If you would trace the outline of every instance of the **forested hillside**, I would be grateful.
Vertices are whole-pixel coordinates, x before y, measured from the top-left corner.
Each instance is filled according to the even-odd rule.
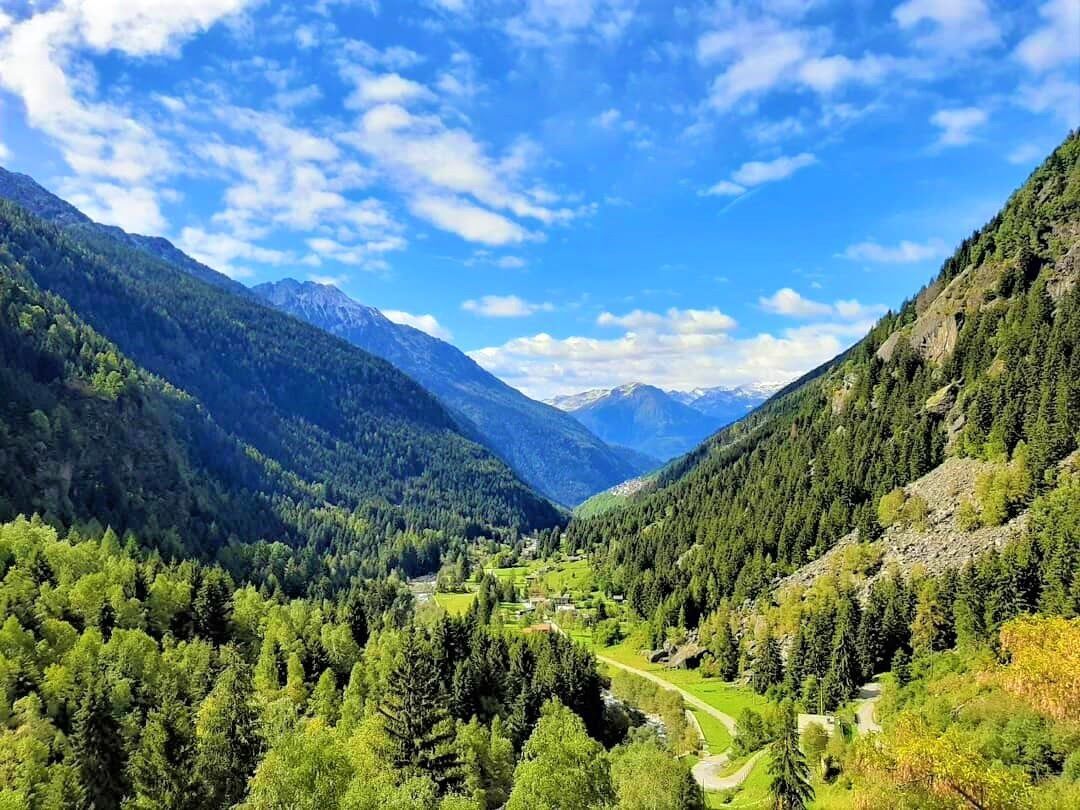
[[[368,582],[328,599],[287,599],[274,585],[239,585],[223,570],[188,561],[170,564],[138,551],[138,539],[106,532],[60,534],[39,520],[19,520],[0,526],[1,602],[5,618],[0,633],[0,795],[4,807],[58,810],[76,807],[185,810],[241,807],[250,810],[375,810],[379,808],[463,810],[551,807],[609,807],[641,793],[672,807],[701,810],[687,766],[673,759],[653,734],[609,751],[627,732],[601,700],[602,682],[591,654],[559,634],[508,635],[487,624],[477,607],[458,619],[439,612],[413,617],[411,597],[399,579]]]
[[[1080,418],[1080,135],[1073,134],[1055,151],[991,222],[964,242],[930,284],[895,313],[887,314],[861,343],[663,472],[658,490],[600,516],[570,523],[568,537],[571,547],[598,549],[604,575],[641,616],[651,617],[659,631],[670,625],[692,626],[727,597],[738,603],[763,592],[776,577],[822,554],[853,528],[870,540],[880,531],[882,497],[938,465],[948,454],[971,455],[993,461],[1001,471],[984,483],[969,507],[971,526],[1005,520],[1053,482],[1056,462],[1076,447]],[[903,514],[902,502],[885,505]]]
[[[66,523],[94,518],[137,531],[157,544],[178,535],[170,550],[216,550],[228,542],[285,539],[319,557],[331,552],[358,574],[366,561],[375,568],[403,561],[410,570],[436,565],[438,552],[451,538],[552,525],[560,519],[554,507],[521,484],[501,461],[459,433],[455,421],[425,390],[383,361],[251,299],[208,284],[145,253],[91,231],[70,235],[6,202],[0,204],[0,261],[3,265],[4,419],[4,516],[38,510]]]
[[[489,373],[454,346],[411,327],[390,322],[380,311],[354,301],[334,287],[286,279],[257,286],[254,291],[276,306],[386,360],[415,379],[468,424],[474,425],[480,439],[510,464],[522,479],[559,503],[575,505],[591,495],[651,469],[657,462],[625,449],[607,445],[572,418],[546,404],[534,401]]]

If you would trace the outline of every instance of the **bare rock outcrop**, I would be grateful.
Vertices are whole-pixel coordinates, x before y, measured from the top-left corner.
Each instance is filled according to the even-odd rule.
[[[879,563],[856,578],[859,586],[863,590],[895,566],[906,572],[920,569],[932,574],[958,568],[994,549],[999,549],[1023,534],[1027,524],[1027,513],[1022,513],[1001,526],[985,527],[968,531],[960,527],[958,517],[960,505],[974,494],[975,482],[979,475],[993,467],[991,463],[969,458],[949,458],[936,469],[905,487],[906,494],[924,498],[929,509],[926,518],[917,525],[888,527],[879,539],[867,545],[880,554]],[[848,534],[826,553],[776,583],[776,592],[792,586],[809,586],[820,577],[842,570],[850,548],[860,543],[857,530]]]

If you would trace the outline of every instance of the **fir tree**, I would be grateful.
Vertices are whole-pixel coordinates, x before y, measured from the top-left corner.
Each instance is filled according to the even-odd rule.
[[[751,679],[752,686],[757,692],[764,694],[770,686],[781,683],[783,679],[783,667],[778,643],[767,628],[759,644],[754,660]]]
[[[160,705],[149,712],[137,747],[130,761],[131,782],[136,796],[132,806],[141,810],[186,810],[204,806],[200,790],[195,789],[194,768],[195,755],[194,732],[189,709],[177,699],[174,684],[168,684]]]
[[[248,780],[254,772],[263,751],[263,740],[260,730],[258,714],[252,700],[253,690],[251,671],[239,654],[226,648],[222,658],[227,664],[199,708],[196,720],[196,752],[195,769],[202,787],[204,807],[223,808],[232,806],[243,798]]]
[[[391,743],[391,760],[395,767],[431,777],[443,793],[454,789],[461,781],[460,761],[453,747],[454,735],[438,670],[428,648],[421,641],[414,626],[410,627],[405,636],[400,659],[388,678],[383,702],[379,707],[384,729]]]
[[[118,807],[127,790],[125,752],[119,724],[113,712],[108,692],[108,683],[104,672],[100,672],[90,679],[75,714],[71,741],[86,807],[90,810],[112,810]]]
[[[769,766],[769,773],[771,777],[770,792],[775,810],[804,810],[813,797],[813,790],[809,781],[810,771],[799,745],[799,737],[795,707],[791,701],[784,701],[781,712],[781,724],[779,737],[773,747],[772,760]]]

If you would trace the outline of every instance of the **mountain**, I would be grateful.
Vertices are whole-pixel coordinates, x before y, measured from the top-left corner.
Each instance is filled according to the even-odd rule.
[[[562,519],[555,508],[519,481],[503,462],[465,435],[457,421],[431,394],[385,361],[275,309],[213,277],[206,280],[162,257],[170,252],[154,241],[95,226],[40,188],[32,194],[35,209],[58,220],[50,224],[10,202],[0,202],[0,259],[8,304],[3,313],[0,446],[4,483],[0,520],[21,512],[39,511],[66,523],[94,516],[164,546],[180,542],[205,553],[262,539],[287,541],[315,557],[334,555],[344,576],[400,564],[411,570],[437,565],[439,551],[455,538],[555,526]]]
[[[96,223],[72,205],[43,188],[32,178],[24,174],[12,172],[0,167],[0,198],[10,200],[29,212],[64,229],[71,234],[82,233],[114,242],[118,245],[135,249],[168,262],[203,281],[242,296],[252,297],[252,293],[246,286],[188,256],[164,238],[128,233],[117,227]]]
[[[691,450],[706,437],[721,427],[725,423],[680,402],[659,388],[641,383],[632,383],[609,390],[596,390],[552,400],[552,404],[565,410],[608,444],[621,445],[665,461]]]
[[[727,388],[723,387],[697,388],[687,391],[672,390],[667,392],[674,399],[720,421],[723,426],[741,418],[770,397],[780,387],[764,384]]]
[[[555,408],[533,400],[499,380],[453,346],[412,327],[394,323],[375,308],[358,303],[333,286],[287,279],[257,286],[252,290],[276,307],[344,339],[384,359],[415,379],[476,431],[481,440],[504,459],[524,480],[559,503],[574,505],[593,494],[657,466],[658,461],[606,445],[576,421]]]
[[[690,627],[723,602],[738,605],[765,592],[772,581],[825,553],[854,530],[865,543],[899,520],[918,526],[926,522],[928,505],[903,485],[916,481],[954,457],[974,457],[991,463],[971,492],[956,484],[963,496],[961,531],[951,542],[966,543],[965,532],[1006,522],[1057,481],[1060,460],[1076,448],[1080,431],[1080,133],[1073,133],[1009,200],[1000,213],[960,245],[933,280],[897,311],[886,314],[860,343],[782,390],[758,409],[661,471],[654,481],[596,517],[571,521],[565,542],[572,548],[601,550],[603,576],[625,595],[632,608],[661,628],[678,621]]]

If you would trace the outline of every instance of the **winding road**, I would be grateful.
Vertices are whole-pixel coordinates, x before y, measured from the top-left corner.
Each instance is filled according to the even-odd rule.
[[[698,783],[707,791],[719,791],[737,787],[743,784],[759,760],[769,749],[764,748],[756,752],[734,773],[721,776],[718,772],[730,763],[730,747],[727,751],[704,757],[693,767],[692,772]],[[686,704],[713,717],[724,725],[733,737],[737,734],[737,721],[731,716],[717,709],[691,693],[653,673],[620,662],[597,653],[596,658],[606,665],[623,670],[644,678],[663,688],[679,693]],[[856,703],[856,714],[859,733],[881,732],[881,727],[875,718],[875,706],[881,695],[881,685],[876,680],[861,686]],[[699,735],[705,740],[698,724]]]
[[[727,751],[704,757],[692,768],[693,777],[706,791],[718,791],[740,786],[747,778],[760,757],[767,753],[765,748],[752,755],[735,773],[722,776],[718,773],[730,762],[730,747]],[[644,678],[663,688],[680,694],[685,704],[705,713],[722,723],[733,737],[737,734],[737,721],[731,716],[717,709],[691,693],[650,672],[627,665],[597,653],[597,659],[609,666],[623,670]],[[699,735],[705,740],[698,724]]]

